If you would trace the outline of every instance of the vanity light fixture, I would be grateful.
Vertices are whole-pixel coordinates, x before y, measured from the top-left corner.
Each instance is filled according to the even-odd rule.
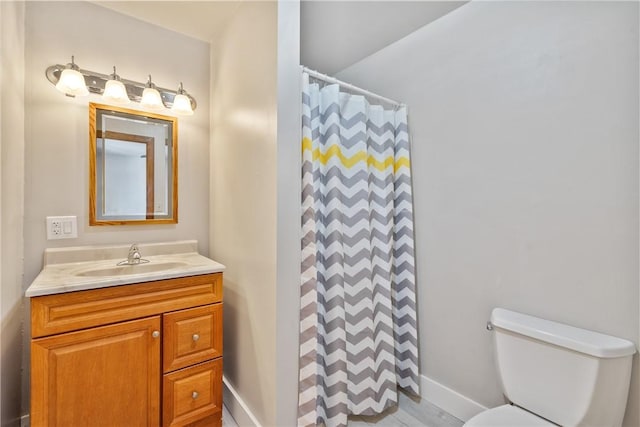
[[[71,97],[93,94],[103,95],[108,103],[128,103],[127,100],[140,103],[142,107],[156,111],[165,108],[170,109],[174,114],[183,115],[192,115],[197,106],[196,100],[182,88],[182,82],[178,91],[155,86],[150,79],[146,84],[121,78],[116,74],[115,69],[113,74],[107,75],[78,68],[72,56],[72,63],[65,65],[57,64],[49,66],[46,70],[46,77],[60,91]],[[154,89],[159,95],[160,101],[153,95],[144,96],[145,92],[153,94],[153,91],[145,89]],[[113,96],[112,87],[119,87],[117,94]],[[123,92],[120,84],[125,88]],[[174,108],[174,104],[179,104]]]
[[[131,102],[127,94],[126,89],[119,76],[116,72],[116,68],[114,65],[113,69],[113,73],[109,77],[111,78],[106,82],[103,94],[103,99],[107,102],[111,102],[117,104],[127,104]]]
[[[84,77],[79,70],[79,68],[74,61],[74,56],[72,56],[71,63],[68,63],[61,71],[58,80],[55,85],[56,89],[70,97],[81,96],[85,96],[89,94],[89,91],[86,86]]]
[[[151,75],[149,75],[149,78],[145,88],[143,91],[142,98],[140,102],[142,106],[152,110],[161,110],[165,108],[160,93],[156,88],[156,85],[152,82]]]
[[[173,105],[170,110],[176,114],[188,116],[189,115],[193,115],[193,109],[191,108],[191,104],[186,92],[183,88],[183,84],[181,81],[178,89],[177,94],[174,99]]]

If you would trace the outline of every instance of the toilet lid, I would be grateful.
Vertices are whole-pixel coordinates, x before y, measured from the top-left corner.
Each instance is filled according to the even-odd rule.
[[[484,411],[475,416],[465,423],[463,427],[542,427],[557,426],[551,423],[520,408],[512,405],[505,405]]]

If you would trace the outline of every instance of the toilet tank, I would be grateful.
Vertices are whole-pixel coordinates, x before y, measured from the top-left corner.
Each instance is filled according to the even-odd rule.
[[[637,350],[632,342],[615,337],[503,309],[498,307],[491,313],[497,366],[504,393],[509,401],[539,416],[563,426],[585,426],[612,427],[621,425],[626,405],[631,374],[632,356]]]

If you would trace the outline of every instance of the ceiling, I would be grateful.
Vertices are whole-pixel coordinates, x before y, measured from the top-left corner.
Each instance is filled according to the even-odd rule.
[[[191,37],[209,42],[216,39],[242,4],[243,0],[219,1],[155,1],[136,0],[132,1],[92,1],[97,4],[152,24],[160,26]]]
[[[302,1],[301,6],[301,63],[313,69],[328,74],[334,74],[415,31],[419,28],[443,16],[466,3],[466,1]]]
[[[333,74],[364,58],[466,3],[465,1],[400,1],[396,0],[378,1],[335,1],[307,0],[301,2],[301,62],[308,67],[329,74]],[[97,4],[150,23],[205,41],[215,41],[242,4],[247,2],[241,0],[226,1],[93,1]]]

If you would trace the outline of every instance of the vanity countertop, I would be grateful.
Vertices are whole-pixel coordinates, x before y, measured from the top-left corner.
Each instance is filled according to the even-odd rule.
[[[150,262],[136,266],[115,267],[117,263],[126,259],[130,245],[90,246],[45,249],[44,267],[26,291],[25,296],[31,297],[94,289],[137,283],[221,272],[225,270],[225,266],[199,254],[197,250],[197,240],[161,243],[138,244],[141,256]]]

